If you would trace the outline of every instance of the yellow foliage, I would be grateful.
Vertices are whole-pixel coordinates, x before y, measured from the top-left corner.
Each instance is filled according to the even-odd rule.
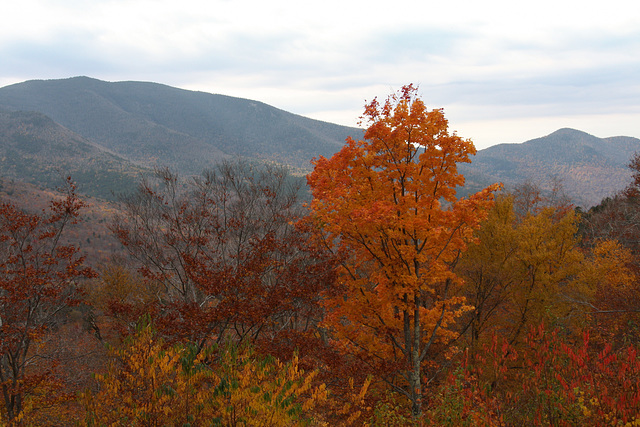
[[[581,270],[578,279],[585,287],[585,289],[591,297],[599,285],[604,284],[610,287],[617,288],[624,288],[633,284],[635,277],[633,273],[628,266],[631,262],[632,257],[630,251],[622,246],[619,242],[612,240],[602,240],[597,242],[592,251],[589,261]]]
[[[86,287],[89,300],[94,307],[104,310],[109,302],[128,303],[135,302],[141,304],[149,303],[155,299],[159,290],[143,281],[137,274],[131,271],[124,266],[115,262],[104,265],[100,269],[100,275]]]
[[[555,323],[561,322],[575,326],[587,318],[584,313],[591,309],[590,302],[600,285],[622,287],[632,282],[633,275],[626,267],[631,255],[617,243],[610,241],[599,242],[590,254],[579,247],[577,236],[579,218],[573,210],[561,211],[551,207],[544,207],[519,217],[515,215],[513,196],[500,197],[477,233],[478,241],[470,246],[460,262],[460,272],[465,278],[465,293],[469,303],[475,307],[470,326],[471,340],[475,341],[489,329],[505,330],[511,343],[518,342],[530,328],[544,321]]]
[[[229,349],[225,355],[225,361],[220,365],[219,374],[221,380],[214,392],[215,399],[211,403],[217,418],[221,420],[222,425],[243,425],[262,426],[281,425],[285,426],[304,425],[306,421],[303,414],[309,414],[318,403],[327,399],[328,393],[324,384],[313,386],[316,371],[306,375],[299,369],[297,356],[290,362],[285,364],[276,359],[268,357],[260,360],[247,348],[238,352],[234,349]]]
[[[165,347],[162,340],[156,339],[151,328],[147,326],[120,348],[113,351],[114,360],[107,373],[95,375],[100,387],[97,393],[86,392],[80,399],[87,412],[85,425],[132,426],[176,425],[265,426],[295,426],[308,424],[308,414],[312,414],[316,404],[327,399],[328,393],[325,386],[313,384],[316,373],[305,374],[299,367],[297,356],[288,364],[269,357],[259,357],[249,348],[230,345],[220,349],[209,348],[198,352],[195,347],[185,346]]]

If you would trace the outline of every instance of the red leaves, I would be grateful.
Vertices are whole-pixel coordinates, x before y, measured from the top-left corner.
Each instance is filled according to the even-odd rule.
[[[135,196],[123,202],[124,215],[113,224],[113,230],[140,267],[140,271],[148,283],[160,284],[161,288],[155,303],[154,321],[164,336],[179,340],[190,340],[199,344],[229,336],[239,339],[272,339],[283,330],[303,328],[317,321],[319,292],[329,283],[326,279],[331,273],[321,249],[310,243],[308,230],[296,225],[304,213],[297,201],[298,188],[291,185],[291,180],[282,169],[272,167],[258,168],[242,163],[226,163],[185,184],[168,171],[158,171],[159,185],[156,189],[147,183]]]
[[[598,352],[598,346],[591,343],[589,331],[582,333],[582,340],[573,343],[560,336],[558,331],[548,331],[542,325],[528,334],[527,347],[523,349],[517,362],[511,362],[513,372],[505,372],[502,382],[509,383],[509,378],[522,386],[520,391],[512,387],[510,396],[499,398],[508,417],[514,423],[526,423],[530,421],[525,414],[535,412],[537,425],[601,425],[632,421],[637,415],[640,385],[640,366],[635,347],[631,346],[615,351],[607,344]],[[509,414],[509,408],[515,409]]]
[[[79,256],[75,247],[59,245],[59,237],[68,223],[75,221],[83,204],[76,196],[73,183],[68,179],[66,198],[52,202],[50,212],[44,212],[40,215],[26,213],[9,204],[0,204],[0,272],[0,331],[0,378],[4,395],[4,416],[11,420],[19,415],[22,409],[24,394],[31,390],[30,384],[36,384],[31,376],[38,375],[34,363],[44,360],[36,357],[38,350],[32,346],[56,323],[61,310],[78,302],[78,292],[74,282],[83,277],[93,277],[93,271],[83,266],[83,258]]]

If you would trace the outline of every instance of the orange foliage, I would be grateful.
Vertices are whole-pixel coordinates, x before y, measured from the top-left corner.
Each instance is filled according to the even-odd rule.
[[[347,140],[347,145],[330,159],[321,157],[315,161],[315,169],[308,177],[314,198],[311,204],[313,218],[324,234],[326,243],[345,258],[339,270],[338,295],[326,299],[326,306],[329,312],[325,322],[344,351],[352,354],[410,399],[414,415],[420,415],[424,369],[435,359],[435,354],[455,336],[452,327],[460,315],[471,308],[454,291],[461,281],[451,270],[491,205],[492,194],[499,186],[494,185],[466,199],[456,199],[456,187],[464,184],[464,178],[457,170],[457,163],[470,161],[468,156],[476,154],[472,142],[448,132],[448,124],[441,110],[428,111],[412,85],[407,85],[381,105],[375,100],[365,107],[364,119],[370,122],[363,141]]]

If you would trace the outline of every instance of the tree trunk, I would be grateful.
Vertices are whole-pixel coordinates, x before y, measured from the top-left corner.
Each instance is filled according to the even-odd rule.
[[[421,332],[420,307],[420,299],[417,295],[414,297],[415,305],[413,323],[413,329],[412,333],[413,339],[413,345],[411,349],[411,361],[412,363],[410,376],[411,382],[410,380],[412,408],[412,416],[415,420],[421,418],[422,414],[422,398],[421,375],[421,362],[420,358],[421,348]]]

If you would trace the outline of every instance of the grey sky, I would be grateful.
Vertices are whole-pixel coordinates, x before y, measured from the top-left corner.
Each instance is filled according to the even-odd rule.
[[[83,75],[110,81],[131,80],[152,81],[188,89],[256,99],[291,112],[355,127],[365,102],[377,96],[382,98],[406,83],[416,83],[429,108],[444,108],[452,130],[472,139],[480,149],[500,142],[519,142],[548,134],[561,127],[573,127],[601,137],[620,135],[640,137],[640,2],[628,0],[590,1],[541,0],[524,4],[517,1],[418,1],[370,2],[325,0],[321,2],[271,1],[24,0],[3,5],[3,23],[0,27],[0,87],[30,79],[62,78]]]

